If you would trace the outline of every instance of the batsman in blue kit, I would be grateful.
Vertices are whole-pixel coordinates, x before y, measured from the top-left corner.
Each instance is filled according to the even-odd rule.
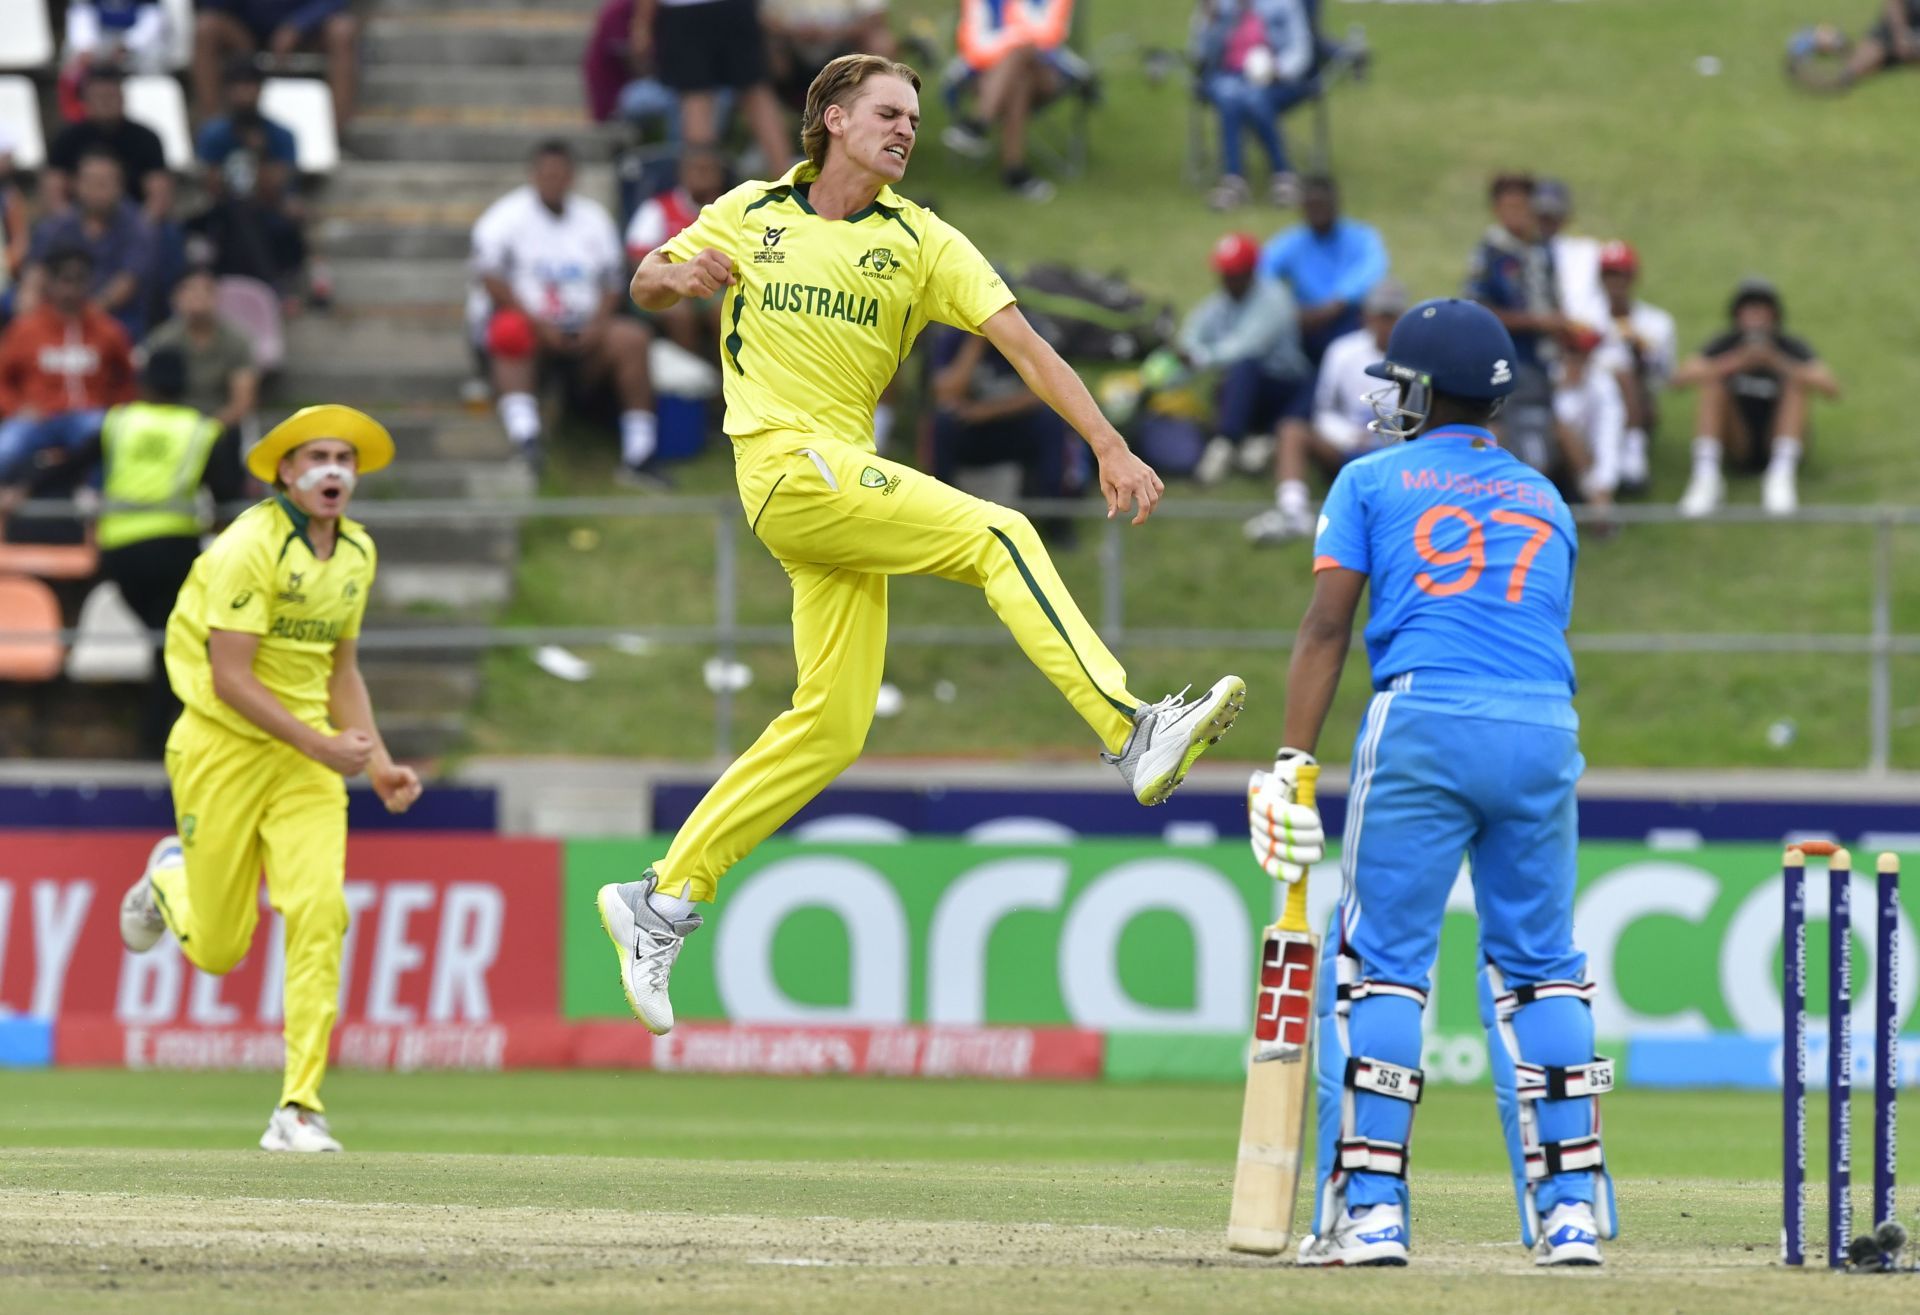
[[[1480,1008],[1518,1201],[1522,1240],[1544,1265],[1599,1265],[1599,1240],[1616,1232],[1595,1096],[1612,1088],[1612,1063],[1595,1056],[1585,956],[1575,949],[1572,924],[1577,840],[1575,785],[1582,771],[1568,642],[1578,538],[1568,509],[1547,479],[1501,448],[1487,426],[1514,385],[1514,347],[1506,329],[1481,305],[1447,298],[1413,306],[1392,330],[1384,361],[1367,368],[1389,385],[1372,396],[1380,434],[1403,441],[1346,465],[1335,480],[1317,527],[1314,594],[1290,657],[1283,746],[1271,772],[1255,772],[1249,795],[1254,854],[1271,876],[1295,882],[1324,851],[1320,818],[1295,797],[1299,768],[1311,763],[1348,649],[1361,593],[1373,591],[1365,638],[1375,691],[1355,741],[1342,860],[1342,898],[1325,940],[1318,1006],[1319,1125],[1314,1233],[1301,1246],[1301,1265],[1403,1265],[1409,1252],[1407,1154],[1421,1086],[1422,1025],[1446,902],[1464,856],[1470,865],[1479,930]]]

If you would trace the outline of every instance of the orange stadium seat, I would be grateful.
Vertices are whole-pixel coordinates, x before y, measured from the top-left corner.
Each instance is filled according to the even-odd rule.
[[[0,680],[37,683],[53,680],[61,673],[64,655],[60,638],[61,618],[60,606],[52,590],[40,580],[17,576],[0,576],[0,637],[0,676]]]

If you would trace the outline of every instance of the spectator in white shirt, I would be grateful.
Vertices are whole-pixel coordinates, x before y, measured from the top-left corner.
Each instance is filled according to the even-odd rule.
[[[1659,397],[1672,378],[1677,362],[1677,333],[1673,315],[1634,296],[1640,266],[1635,248],[1623,241],[1613,241],[1601,248],[1600,278],[1608,300],[1609,315],[1601,348],[1606,364],[1620,382],[1627,413],[1627,427],[1621,462],[1621,490],[1628,493],[1644,492],[1650,480],[1650,441],[1659,421]]]
[[[1598,330],[1576,323],[1566,336],[1555,374],[1554,411],[1567,468],[1579,473],[1579,491],[1586,502],[1601,509],[1612,506],[1620,483],[1627,414],[1619,384],[1599,352],[1603,340]]]
[[[1311,418],[1307,424],[1281,428],[1277,462],[1276,505],[1248,520],[1243,528],[1250,542],[1267,546],[1310,536],[1316,526],[1309,507],[1307,475],[1310,462],[1330,477],[1347,461],[1376,450],[1386,442],[1370,427],[1375,417],[1368,396],[1380,388],[1380,381],[1366,374],[1366,367],[1382,361],[1392,328],[1410,304],[1406,287],[1391,278],[1375,285],[1362,300],[1362,326],[1328,343],[1314,387]]]
[[[541,418],[536,394],[541,368],[558,368],[565,377],[571,402],[585,402],[610,384],[619,408],[623,482],[657,486],[662,482],[649,467],[658,442],[649,367],[650,332],[636,320],[617,313],[624,293],[626,265],[617,229],[605,207],[573,192],[574,162],[566,144],[554,140],[538,147],[531,162],[531,181],[492,204],[474,225],[472,245],[473,286],[467,310],[471,340],[488,358],[501,421],[522,457],[537,468],[541,453]]]
[[[1572,217],[1573,202],[1569,187],[1559,179],[1543,178],[1536,183],[1532,200],[1540,238],[1551,252],[1559,308],[1569,321],[1600,329],[1606,323],[1606,298],[1599,279],[1600,241],[1564,231]]]

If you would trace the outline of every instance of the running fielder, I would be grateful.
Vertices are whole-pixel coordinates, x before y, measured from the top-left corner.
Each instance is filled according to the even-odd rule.
[[[1575,785],[1582,771],[1567,641],[1578,540],[1568,509],[1548,480],[1500,448],[1487,426],[1514,385],[1510,335],[1483,306],[1453,299],[1422,302],[1400,318],[1372,375],[1392,385],[1372,395],[1380,434],[1405,441],[1344,466],[1326,501],[1316,537],[1316,587],[1290,659],[1283,746],[1270,773],[1255,773],[1249,802],[1254,854],[1271,876],[1291,882],[1323,854],[1318,812],[1295,799],[1300,768],[1312,763],[1364,590],[1373,587],[1365,636],[1375,692],[1353,749],[1341,902],[1325,943],[1318,1016],[1319,1114],[1315,1232],[1301,1247],[1301,1265],[1405,1265],[1409,1248],[1408,1142],[1421,1082],[1422,1019],[1446,901],[1464,854],[1471,868],[1480,935],[1482,1016],[1519,1205],[1522,1238],[1543,1265],[1598,1265],[1598,1238],[1614,1236],[1613,1204],[1594,1096],[1612,1087],[1612,1064],[1595,1056],[1585,956],[1574,948],[1572,920],[1577,835]]]
[[[1128,691],[1125,671],[1073,603],[1028,518],[876,455],[871,436],[875,403],[930,319],[984,335],[1093,448],[1109,514],[1150,515],[1163,486],[1103,417],[1079,378],[1025,321],[1011,291],[969,241],[942,218],[895,193],[917,140],[919,76],[909,67],[874,55],[845,55],[825,65],[809,89],[802,135],[808,158],[777,180],[744,183],[704,208],[694,223],[643,259],[631,283],[634,301],[649,311],[723,290],[722,376],[739,493],[750,528],[791,577],[798,684],[792,705],[731,765],[681,827],[666,854],[635,881],[603,886],[597,901],[634,1012],[658,1035],[673,1027],[668,978],[685,936],[702,924],[695,904],[713,899],[722,875],[858,758],[874,713],[885,657],[889,576],[926,574],[978,587],[1030,659],[1082,716],[1141,804],[1159,804],[1240,712],[1245,684],[1227,675],[1190,703],[1178,695],[1148,705]]]
[[[145,871],[122,898],[122,941],[135,953],[147,951],[171,928],[186,958],[205,973],[226,974],[247,954],[255,932],[263,867],[270,901],[285,921],[285,1070],[282,1094],[259,1144],[269,1151],[338,1151],[319,1097],[337,1007],[342,950],[349,916],[344,892],[347,778],[364,770],[389,811],[405,812],[422,792],[413,769],[393,763],[381,740],[357,661],[357,639],[376,567],[374,546],[364,528],[344,515],[359,476],[387,466],[395,449],[386,428],[352,407],[330,405],[305,408],[275,427],[248,452],[247,468],[275,492],[244,513],[196,560],[167,623],[165,657],[169,678],[185,709],[170,733],[165,754],[179,832],[156,843]]]

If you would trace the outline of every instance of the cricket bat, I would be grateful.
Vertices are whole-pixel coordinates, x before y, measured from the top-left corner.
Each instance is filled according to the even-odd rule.
[[[1264,930],[1252,1052],[1248,1071],[1227,1241],[1231,1250],[1269,1256],[1287,1248],[1293,1231],[1296,1195],[1303,1156],[1308,1089],[1312,1075],[1311,1050],[1318,943],[1307,921],[1307,877],[1289,886],[1280,919]],[[1307,764],[1299,769],[1296,800],[1313,806],[1319,767]]]

